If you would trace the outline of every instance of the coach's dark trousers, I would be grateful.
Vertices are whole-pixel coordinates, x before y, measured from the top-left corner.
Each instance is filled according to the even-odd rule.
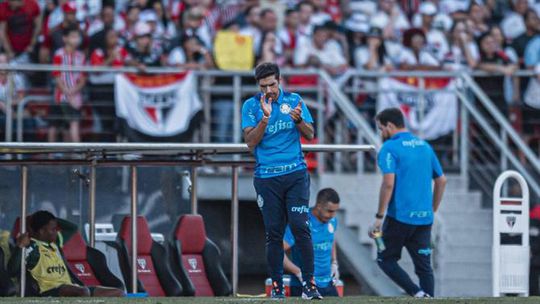
[[[381,269],[397,284],[406,291],[409,295],[413,296],[421,290],[434,297],[434,277],[431,265],[431,225],[411,225],[400,222],[392,218],[387,216],[383,225],[383,239],[386,249],[378,254],[378,263]],[[406,272],[399,266],[398,262],[400,259],[403,246],[405,247],[413,260],[415,271],[419,279],[419,286],[414,283]]]
[[[294,171],[295,172],[280,176],[268,178],[254,178],[254,184],[257,194],[257,202],[262,213],[265,227],[266,241],[266,256],[270,275],[273,281],[280,283],[282,282],[284,253],[283,248],[283,238],[286,225],[289,224],[291,231],[302,256],[302,272],[304,281],[310,281],[313,277],[314,262],[313,255],[313,248],[308,216],[309,210],[309,195],[310,179],[307,170]]]

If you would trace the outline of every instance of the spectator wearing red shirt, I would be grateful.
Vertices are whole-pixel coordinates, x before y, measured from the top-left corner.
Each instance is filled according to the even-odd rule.
[[[3,45],[8,57],[12,58],[26,52],[31,53],[37,41],[37,38],[41,29],[40,18],[40,10],[38,5],[35,0],[11,0],[0,3],[0,34]]]
[[[113,87],[115,76],[113,72],[107,73],[91,73],[89,76],[90,87],[89,85],[89,95],[94,111],[96,111],[101,122],[102,130],[109,134],[114,134],[115,126],[114,87]],[[128,52],[119,43],[119,33],[112,28],[106,28],[104,32],[104,38],[103,47],[98,48],[93,51],[90,57],[90,65],[95,66],[122,67],[127,58]]]
[[[86,77],[85,73],[77,72],[64,72],[56,71],[52,73],[56,81],[55,100],[57,106],[52,108],[54,117],[50,121],[51,124],[49,129],[48,136],[49,142],[56,142],[56,137],[57,129],[69,126],[69,138],[65,141],[80,142],[80,128],[81,110],[83,102],[83,97],[81,92],[86,83]],[[83,66],[86,62],[85,56],[82,52],[77,50],[82,40],[80,31],[77,25],[63,29],[64,47],[57,50],[53,59],[53,64],[60,66]]]

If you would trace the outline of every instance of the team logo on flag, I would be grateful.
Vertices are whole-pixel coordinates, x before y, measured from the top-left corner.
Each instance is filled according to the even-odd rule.
[[[506,221],[509,227],[512,228],[513,228],[516,222],[516,217],[514,216],[507,216],[506,219]]]
[[[170,114],[175,104],[177,98],[177,91],[167,91],[169,92],[157,93],[151,93],[139,92],[139,104],[143,109],[147,119],[148,119],[159,128],[163,128],[167,122]]]

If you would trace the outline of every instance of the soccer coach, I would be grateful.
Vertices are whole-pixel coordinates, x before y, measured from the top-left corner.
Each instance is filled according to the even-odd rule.
[[[446,180],[438,160],[432,148],[427,142],[416,137],[405,129],[403,113],[398,108],[389,108],[377,114],[376,119],[377,126],[381,133],[384,143],[378,155],[378,164],[383,174],[383,179],[380,191],[378,211],[369,236],[373,237],[373,231],[381,231],[382,224],[382,236],[386,249],[379,253],[377,260],[380,267],[390,278],[410,295],[416,297],[434,297],[434,278],[431,263],[431,231],[434,215],[440,204],[446,184]],[[406,247],[414,263],[415,272],[419,278],[420,287],[414,283],[409,276],[397,263],[401,257],[402,247]],[[386,217],[383,225],[382,222],[386,211]],[[432,181],[434,181],[434,187],[432,191]]]
[[[245,141],[254,154],[256,161],[254,176],[254,185],[257,195],[257,202],[263,216],[266,238],[266,255],[269,271],[272,281],[272,298],[284,298],[283,280],[282,282],[284,251],[282,245],[285,228],[288,222],[303,260],[303,299],[321,299],[313,279],[314,259],[311,235],[308,223],[310,179],[301,149],[300,135],[311,140],[314,136],[313,120],[307,108],[298,94],[285,92],[280,87],[280,71],[276,63],[261,63],[255,70],[255,77],[261,92],[245,101],[242,110],[242,126]]]

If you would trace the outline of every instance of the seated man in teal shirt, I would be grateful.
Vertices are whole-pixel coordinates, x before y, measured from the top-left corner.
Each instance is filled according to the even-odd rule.
[[[335,190],[330,188],[326,188],[319,191],[315,207],[309,209],[309,224],[312,236],[313,249],[314,253],[314,277],[317,288],[322,296],[338,296],[334,282],[338,280],[339,276],[336,247],[336,242],[334,236],[337,226],[336,212],[339,208],[339,196]],[[302,278],[301,268],[302,262],[302,257],[298,249],[295,245],[295,240],[288,226],[287,226],[283,240],[284,250],[291,253],[292,261],[286,256],[284,258],[284,269],[292,274],[290,286],[291,296],[300,296],[302,292],[302,286],[299,279]]]

